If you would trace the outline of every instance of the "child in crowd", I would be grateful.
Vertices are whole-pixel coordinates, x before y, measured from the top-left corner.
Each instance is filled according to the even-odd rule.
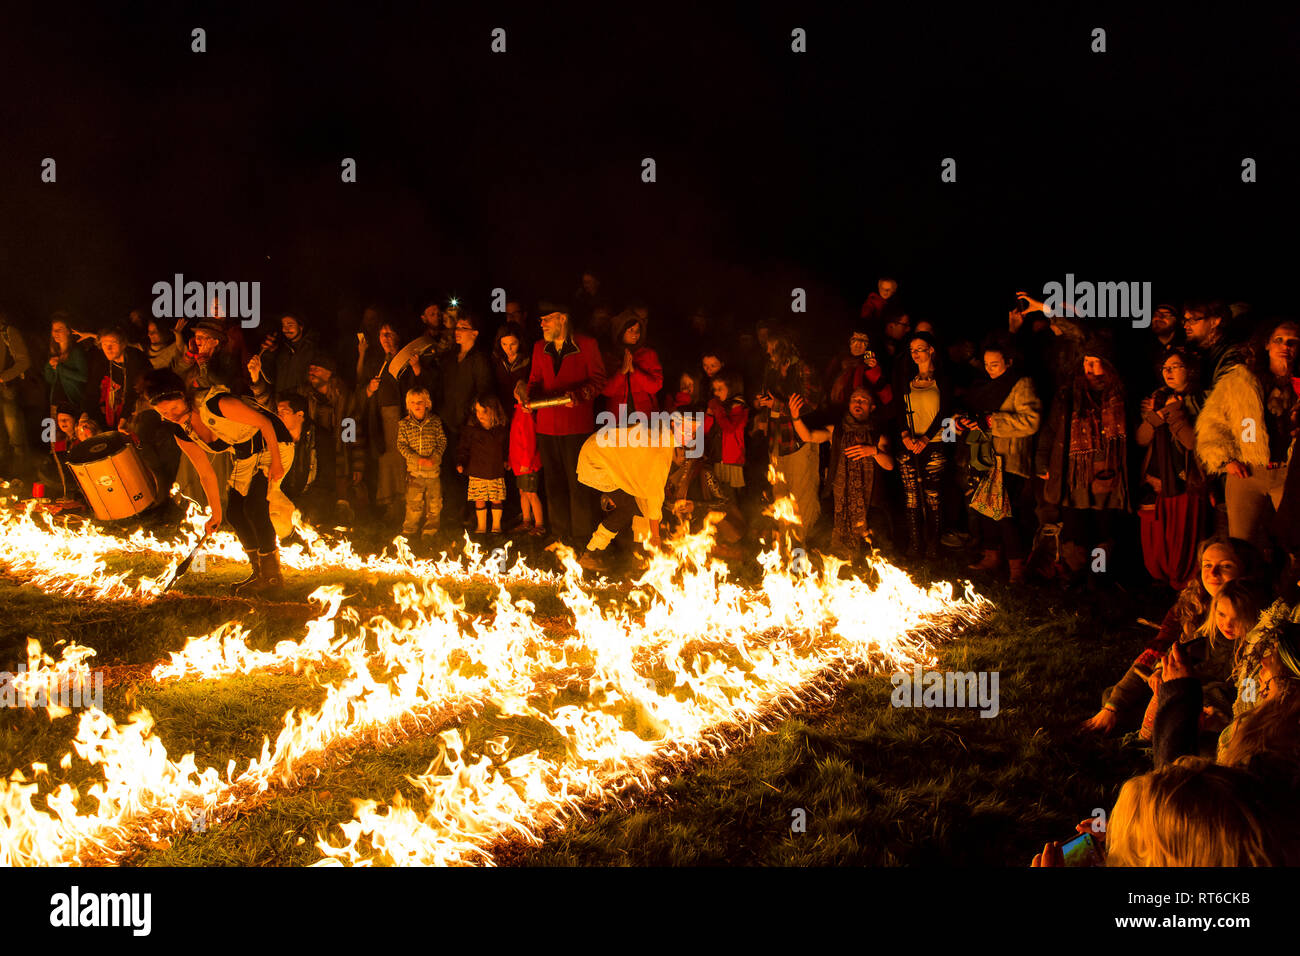
[[[1209,619],[1214,598],[1227,582],[1240,578],[1253,583],[1262,562],[1259,553],[1247,542],[1236,538],[1215,537],[1202,542],[1196,566],[1200,572],[1183,590],[1163,620],[1157,634],[1116,685],[1108,690],[1103,708],[1082,725],[1082,730],[1104,733],[1127,730],[1146,709],[1151,693],[1157,685],[1154,675],[1163,655],[1175,642],[1190,640]]]
[[[541,460],[536,436],[533,412],[522,402],[518,400],[511,421],[508,448],[508,466],[514,476],[519,493],[522,516],[521,530],[536,537],[546,533],[540,494]]]
[[[476,532],[480,534],[488,531],[487,521],[489,504],[491,504],[491,533],[500,534],[505,493],[506,441],[506,418],[499,399],[491,392],[481,392],[475,400],[473,417],[468,420],[460,436],[457,453],[457,471],[468,476],[467,498],[474,502],[476,511]]]
[[[1185,692],[1191,689],[1183,686],[1169,687],[1184,678],[1192,678],[1196,683],[1197,706],[1190,721],[1184,721],[1189,742],[1186,752],[1194,754],[1198,731],[1213,733],[1216,737],[1230,723],[1236,692],[1235,683],[1241,675],[1247,636],[1258,622],[1260,610],[1255,592],[1248,582],[1236,578],[1224,584],[1211,601],[1209,614],[1192,639],[1175,643],[1150,677],[1153,697],[1147,708],[1140,734],[1143,739],[1151,739],[1156,728],[1158,711],[1170,708],[1170,690]]]
[[[438,530],[442,499],[439,475],[442,457],[446,447],[446,438],[440,418],[431,412],[432,403],[427,389],[420,388],[407,391],[405,402],[408,414],[399,422],[397,448],[406,462],[408,471],[405,500],[405,512],[402,535],[407,538],[421,532],[425,542],[431,542]]]
[[[742,394],[742,381],[739,374],[728,370],[714,376],[711,382],[712,397],[707,406],[708,414],[705,420],[706,448],[707,457],[713,464],[713,471],[724,491],[734,503],[737,489],[744,487],[745,443],[745,432],[749,414],[748,406]]]
[[[702,410],[706,407],[704,387],[705,376],[698,372],[688,371],[681,374],[677,392],[668,398],[666,404],[666,410],[670,412],[675,411],[689,412]]]

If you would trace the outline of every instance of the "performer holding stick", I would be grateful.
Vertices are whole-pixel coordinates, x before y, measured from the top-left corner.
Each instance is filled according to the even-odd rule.
[[[614,507],[602,518],[578,562],[585,570],[608,571],[606,550],[618,534],[630,526],[637,514],[649,520],[651,546],[659,546],[659,530],[666,483],[677,448],[690,448],[700,453],[700,423],[695,415],[675,412],[670,416],[657,412],[651,423],[620,427],[603,427],[584,442],[579,455],[576,474],[579,482],[604,493]],[[670,419],[671,427],[662,427],[662,416]]]
[[[294,442],[286,426],[272,413],[248,399],[233,396],[220,386],[211,387],[200,399],[189,396],[180,378],[168,370],[155,370],[144,377],[143,390],[150,404],[158,411],[175,437],[178,446],[195,467],[212,513],[205,527],[205,535],[213,532],[222,524],[223,516],[216,474],[204,452],[232,454],[234,462],[228,485],[228,516],[247,554],[253,573],[233,587],[236,594],[265,596],[284,584],[278,556],[278,539],[270,517],[268,497],[292,463]]]

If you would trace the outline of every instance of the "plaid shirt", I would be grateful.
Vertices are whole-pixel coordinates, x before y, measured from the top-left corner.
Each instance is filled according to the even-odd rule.
[[[822,389],[810,364],[796,357],[783,374],[769,363],[765,373],[764,390],[769,391],[776,400],[771,410],[769,422],[769,448],[771,456],[786,456],[798,451],[804,445],[795,432],[789,410],[788,400],[792,394],[799,394],[804,402],[801,417],[818,409],[822,402]]]
[[[440,417],[429,411],[421,421],[408,414],[399,421],[397,449],[406,461],[409,474],[421,477],[436,477],[439,473],[440,462],[447,445],[447,441]],[[431,459],[434,465],[430,470],[419,466],[419,458]]]

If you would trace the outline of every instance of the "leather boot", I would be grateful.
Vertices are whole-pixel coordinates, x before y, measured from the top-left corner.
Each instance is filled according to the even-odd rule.
[[[1009,573],[1009,583],[1013,585],[1022,584],[1026,581],[1026,564],[1025,559],[1008,559]]]
[[[917,557],[921,551],[921,538],[923,519],[923,513],[921,508],[907,507],[906,512],[906,517],[908,540],[906,551],[907,557]]]
[[[273,592],[283,588],[284,582],[277,549],[269,554],[261,555],[262,587],[262,592]]]
[[[232,593],[239,595],[244,593],[249,589],[253,587],[262,579],[261,560],[260,555],[256,552],[246,552],[251,570],[250,575],[232,586]]]
[[[1000,551],[992,549],[984,549],[982,558],[979,562],[969,565],[968,569],[972,571],[987,571],[996,570],[1000,562]]]

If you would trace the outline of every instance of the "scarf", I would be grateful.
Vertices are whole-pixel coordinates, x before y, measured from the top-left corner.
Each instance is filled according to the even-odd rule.
[[[864,520],[873,490],[874,478],[876,473],[874,459],[851,461],[844,456],[844,448],[854,445],[877,445],[878,434],[870,419],[859,421],[846,413],[833,436],[827,480],[831,486],[837,503],[848,502],[851,510],[849,517],[855,522],[859,517]]]
[[[1094,392],[1086,376],[1081,374],[1076,376],[1073,383],[1073,398],[1070,427],[1070,445],[1071,473],[1079,480],[1090,484],[1099,471],[1112,471],[1120,466],[1120,452],[1126,439],[1126,429],[1122,385],[1113,368],[1107,367],[1100,393]],[[1102,468],[1096,468],[1100,460]]]

